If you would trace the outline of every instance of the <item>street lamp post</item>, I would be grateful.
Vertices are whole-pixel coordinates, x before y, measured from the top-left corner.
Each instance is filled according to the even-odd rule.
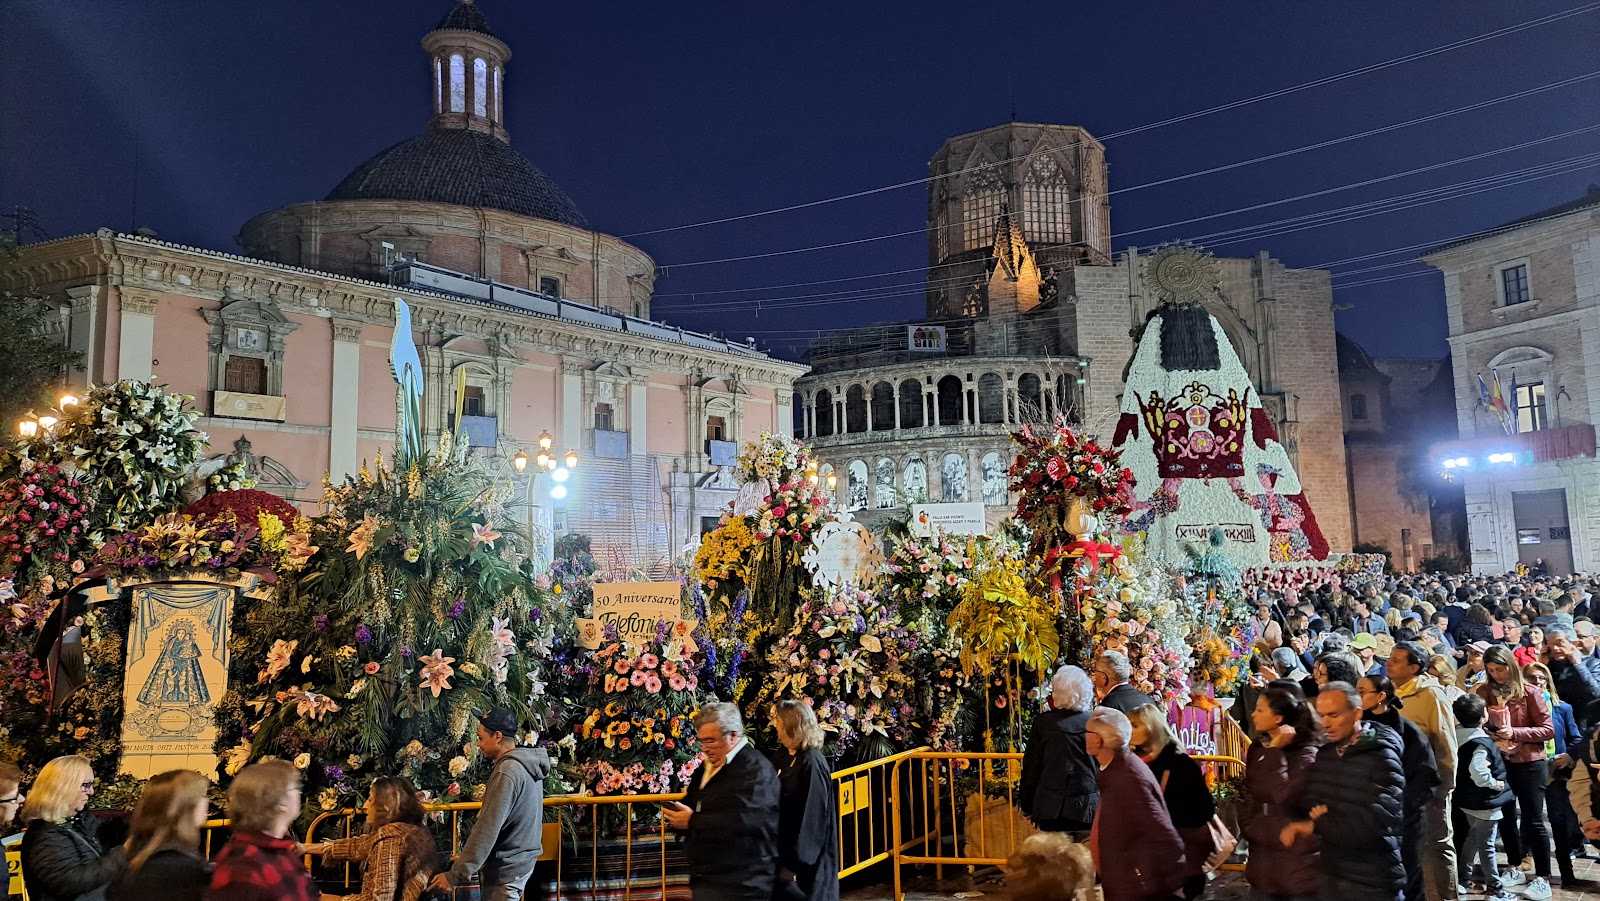
[[[518,475],[528,475],[528,517],[527,528],[536,571],[545,572],[552,566],[554,554],[554,536],[553,509],[555,504],[565,501],[569,493],[568,481],[579,462],[578,452],[569,449],[562,459],[551,453],[553,438],[548,431],[543,431],[538,439],[538,452],[532,460],[534,467],[532,471],[528,471],[530,459],[525,451],[518,451],[512,462]]]
[[[41,431],[48,436],[55,426],[79,404],[79,398],[69,392],[57,399],[56,407],[43,414],[36,414],[31,411],[18,423],[18,433],[22,439],[31,439],[39,436]]]

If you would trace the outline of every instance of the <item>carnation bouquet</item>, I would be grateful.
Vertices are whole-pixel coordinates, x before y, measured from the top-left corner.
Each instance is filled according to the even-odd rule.
[[[588,712],[574,728],[585,786],[596,795],[672,793],[683,790],[701,763],[694,750],[691,713],[698,708],[698,670],[701,664],[690,643],[675,635],[666,622],[661,624],[652,640],[631,644],[618,641],[614,629],[608,629],[605,643],[590,659],[583,705]]]
[[[1181,590],[1182,579],[1142,553],[1136,539],[1128,539],[1133,545],[1111,565],[1101,569],[1095,590],[1084,594],[1081,612],[1093,655],[1111,649],[1127,654],[1133,671],[1129,682],[1164,707],[1169,702],[1189,696],[1189,672],[1194,665],[1186,640],[1193,623]]]

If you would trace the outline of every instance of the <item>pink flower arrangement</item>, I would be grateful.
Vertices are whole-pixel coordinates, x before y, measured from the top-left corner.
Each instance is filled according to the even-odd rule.
[[[420,675],[421,686],[425,689],[431,690],[433,697],[437,698],[443,690],[448,690],[452,687],[449,680],[454,674],[454,669],[451,665],[457,659],[443,654],[442,649],[435,649],[432,654],[419,656],[418,662],[424,665]]]

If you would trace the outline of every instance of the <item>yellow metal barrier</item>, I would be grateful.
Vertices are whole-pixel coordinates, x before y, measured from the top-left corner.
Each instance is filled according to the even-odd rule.
[[[832,773],[838,808],[839,877],[844,878],[892,858],[891,832],[899,804],[899,788],[895,775],[900,762],[929,750],[924,747],[891,755]]]

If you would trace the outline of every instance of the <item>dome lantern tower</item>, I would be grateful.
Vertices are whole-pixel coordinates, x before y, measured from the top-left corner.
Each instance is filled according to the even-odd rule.
[[[503,124],[503,89],[505,64],[511,56],[510,48],[490,31],[486,17],[473,0],[459,0],[434,29],[423,37],[422,47],[430,55],[434,114],[429,124],[429,131],[469,130],[489,135],[509,144],[509,135]]]

